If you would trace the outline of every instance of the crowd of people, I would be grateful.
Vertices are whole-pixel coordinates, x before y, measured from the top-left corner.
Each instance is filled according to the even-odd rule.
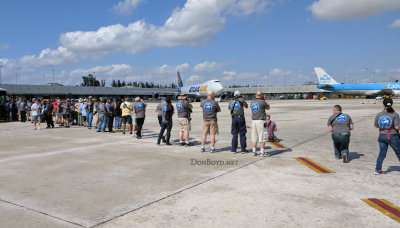
[[[62,127],[68,128],[72,125],[82,126],[91,129],[93,124],[98,132],[104,132],[115,133],[114,129],[122,129],[122,134],[126,134],[126,130],[132,135],[138,139],[142,138],[143,125],[146,117],[146,109],[147,105],[140,97],[136,97],[132,103],[127,97],[123,100],[113,100],[109,99],[97,100],[90,97],[76,100],[69,99],[41,100],[37,99],[27,100],[23,99],[11,100],[6,104],[6,110],[9,114],[9,120],[25,122],[30,120],[34,125],[34,130],[41,130],[41,124],[46,123],[46,128],[54,128],[55,123]],[[261,91],[256,92],[255,98],[249,105],[239,91],[235,91],[234,99],[230,101],[228,107],[232,119],[231,126],[232,139],[230,152],[237,153],[238,145],[238,138],[240,138],[240,148],[242,153],[252,153],[256,156],[270,156],[264,150],[266,141],[280,141],[275,135],[277,125],[265,111],[270,110],[270,105]],[[375,127],[379,128],[379,144],[380,150],[374,174],[383,174],[382,163],[386,156],[388,146],[392,147],[400,162],[400,118],[393,108],[393,100],[386,97],[383,101],[384,110],[376,115],[375,122]],[[350,115],[342,113],[341,105],[335,105],[327,124],[333,141],[334,155],[337,159],[343,159],[344,164],[349,162],[350,131],[355,128]],[[219,131],[217,115],[221,110],[213,91],[209,91],[206,99],[202,100],[200,104],[203,116],[203,131],[200,152],[206,152],[205,147],[208,135],[210,135],[210,153],[215,153],[215,138]],[[189,134],[191,130],[191,116],[193,105],[185,94],[179,94],[176,106],[179,128],[179,145],[188,147],[193,145],[189,140]],[[156,145],[163,143],[168,146],[172,145],[170,141],[175,109],[169,97],[159,103],[155,110],[159,122],[160,130],[157,140]],[[247,150],[246,137],[247,129],[244,109],[251,108],[251,136],[252,146],[251,150]],[[259,155],[257,151],[257,144],[259,144]],[[92,123],[95,116],[96,123]]]

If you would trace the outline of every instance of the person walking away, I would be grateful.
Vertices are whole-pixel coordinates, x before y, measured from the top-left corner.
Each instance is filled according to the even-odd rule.
[[[99,122],[100,121],[99,114],[99,109],[98,107],[101,103],[101,101],[99,100],[95,102],[94,107],[95,112],[94,113],[95,118],[96,116],[96,122],[95,127],[97,130]]]
[[[180,132],[179,130],[179,135],[180,145],[183,146],[189,146],[193,145],[189,142],[189,133],[191,130],[191,115],[193,107],[191,103],[190,105],[190,100],[187,99],[186,95],[182,94],[180,94],[177,98],[179,100],[176,105],[178,113],[178,121]],[[185,138],[185,142],[184,143],[183,138]]]
[[[158,117],[159,126],[162,127],[162,116],[163,114],[162,109],[163,105],[167,102],[165,100],[161,100],[157,107],[156,108],[155,113],[156,111],[157,119]],[[165,138],[167,131],[166,129],[164,133],[163,132],[162,141],[164,143],[166,143],[166,139]]]
[[[53,111],[54,107],[51,101],[48,99],[46,102],[46,104],[44,110],[44,115],[46,120],[47,126],[46,128],[54,128],[53,115]]]
[[[140,97],[136,97],[135,100],[135,102],[133,108],[134,112],[136,115],[136,121],[135,121],[137,126],[136,129],[136,137],[137,139],[141,139],[142,137],[142,129],[144,124],[145,118],[145,114],[147,105]]]
[[[260,143],[260,156],[265,156],[264,149],[265,145],[264,136],[264,125],[266,118],[266,110],[270,110],[270,106],[261,91],[257,91],[256,95],[256,99],[252,101],[251,105],[252,119],[252,151],[256,157],[257,153],[256,151],[257,143]]]
[[[38,129],[40,130],[41,130],[40,123],[40,117],[39,112],[40,112],[39,108],[40,110],[40,105],[39,100],[35,100],[35,102],[32,106],[31,108],[32,112],[32,118],[34,126],[34,130]],[[36,126],[37,122],[38,124],[38,128]]]
[[[206,99],[201,102],[200,106],[203,110],[203,134],[201,144],[201,152],[205,152],[205,150],[204,146],[206,142],[207,138],[207,135],[210,135],[211,143],[211,153],[215,153],[215,135],[219,133],[217,119],[217,113],[221,111],[219,105],[214,99],[215,96],[213,91],[211,89],[207,94],[207,99]]]
[[[124,100],[124,101],[120,106],[120,107],[122,111],[122,130],[123,132],[121,133],[125,134],[126,123],[127,125],[128,123],[128,129],[131,135],[132,133],[132,120],[131,115],[132,105],[129,101],[129,98],[126,97]]]
[[[354,129],[354,125],[350,116],[342,113],[342,107],[339,105],[334,105],[333,108],[333,115],[329,117],[327,125],[328,125],[329,131],[333,134],[331,135],[333,142],[335,158],[339,159],[343,158],[344,163],[349,163],[349,151],[350,135],[350,131]]]
[[[114,133],[113,129],[111,128],[113,128],[114,114],[114,106],[112,101],[110,100],[108,100],[106,105],[108,116],[107,114],[108,126],[108,132],[110,133]]]
[[[277,132],[277,126],[275,122],[271,120],[271,117],[268,113],[266,116],[265,128],[266,127],[268,141],[271,142],[279,142],[279,140],[275,135],[276,130]]]
[[[104,100],[99,104],[98,109],[99,117],[99,121],[97,129],[97,132],[105,132],[105,128],[107,123],[107,116],[108,114],[106,106],[106,101]]]
[[[173,123],[172,117],[173,117],[174,112],[174,108],[171,103],[171,99],[170,97],[166,97],[165,103],[163,104],[161,108],[162,116],[162,120],[161,129],[158,137],[157,144],[158,145],[160,145],[160,142],[165,131],[166,129],[166,139],[165,141],[166,145],[172,145],[170,142],[171,131]]]
[[[238,135],[240,135],[241,152],[244,153],[248,152],[247,151],[246,134],[247,133],[245,117],[244,112],[244,108],[248,109],[248,105],[247,103],[242,96],[241,97],[240,91],[235,91],[234,94],[234,100],[230,102],[228,108],[230,112],[232,118],[231,131],[232,137],[231,148],[231,152],[236,153],[236,152],[238,145]]]
[[[384,110],[380,112],[376,115],[374,124],[376,128],[379,128],[379,134],[378,141],[380,150],[379,155],[377,159],[375,171],[375,175],[383,174],[382,165],[387,153],[388,146],[391,146],[397,156],[397,157],[400,162],[400,139],[399,135],[400,125],[400,121],[399,114],[394,111],[393,106],[393,100],[390,98],[385,98],[383,101]]]
[[[57,123],[58,123],[60,127],[64,126],[63,114],[64,110],[63,109],[62,104],[66,102],[65,101],[64,99],[60,100],[59,99],[57,110]]]

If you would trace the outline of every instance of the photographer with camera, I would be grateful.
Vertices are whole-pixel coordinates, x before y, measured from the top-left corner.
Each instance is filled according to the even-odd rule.
[[[260,156],[264,156],[264,149],[265,145],[264,136],[264,126],[266,118],[266,114],[267,115],[265,110],[269,110],[270,106],[265,97],[262,93],[261,91],[257,91],[256,95],[256,99],[251,103],[252,119],[252,151],[256,157],[257,153],[256,150],[257,142],[261,143],[260,144]]]
[[[189,146],[193,145],[189,142],[189,133],[191,130],[191,115],[193,107],[186,95],[182,94],[181,94],[177,97],[179,101],[176,105],[176,107],[178,111],[178,121],[180,130],[179,135],[180,145],[183,146]],[[185,142],[183,142],[183,137],[185,137]]]
[[[238,133],[240,136],[241,152],[244,153],[248,152],[247,151],[246,146],[246,123],[244,113],[244,108],[248,109],[248,105],[247,103],[244,99],[242,95],[241,97],[240,91],[236,91],[235,90],[234,95],[235,100],[231,101],[230,102],[228,108],[230,111],[232,119],[231,131],[232,135],[231,152],[236,153],[236,152],[238,145]]]

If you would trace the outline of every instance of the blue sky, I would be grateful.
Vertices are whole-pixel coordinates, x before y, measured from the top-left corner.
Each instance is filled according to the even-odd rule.
[[[33,1],[23,0],[3,1],[0,11],[0,19],[3,23],[0,32],[0,61],[3,83],[15,83],[17,77],[18,84],[41,84],[52,81],[52,69],[55,69],[56,81],[70,86],[81,83],[81,76],[93,72],[99,78],[109,82],[113,79],[132,81],[149,81],[160,83],[176,81],[176,71],[180,71],[186,84],[196,83],[215,78],[221,79],[224,85],[237,84],[268,85],[299,84],[309,80],[316,81],[313,66],[322,66],[339,82],[380,82],[400,79],[400,0],[394,0],[245,0],[123,0],[119,1],[77,0],[62,1],[46,0]]]

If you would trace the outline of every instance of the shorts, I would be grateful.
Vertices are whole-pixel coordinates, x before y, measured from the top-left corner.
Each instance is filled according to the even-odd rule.
[[[32,118],[33,121],[40,120],[41,120],[40,116],[38,115],[33,115]]]
[[[219,134],[217,121],[213,120],[215,121],[204,121],[203,126],[203,134],[206,135],[210,134],[213,135]]]
[[[64,119],[69,119],[70,114],[69,116],[69,114],[64,114],[62,115]]]
[[[191,125],[190,121],[186,118],[178,118],[179,127],[181,132],[190,132],[191,130]]]
[[[57,113],[56,116],[58,120],[61,120],[63,116],[61,113]]]
[[[127,124],[127,123],[131,125],[132,124],[132,120],[131,116],[122,116],[122,118],[121,119],[123,124]]]
[[[252,120],[252,142],[264,142],[264,136],[265,130],[264,126],[265,120]]]

